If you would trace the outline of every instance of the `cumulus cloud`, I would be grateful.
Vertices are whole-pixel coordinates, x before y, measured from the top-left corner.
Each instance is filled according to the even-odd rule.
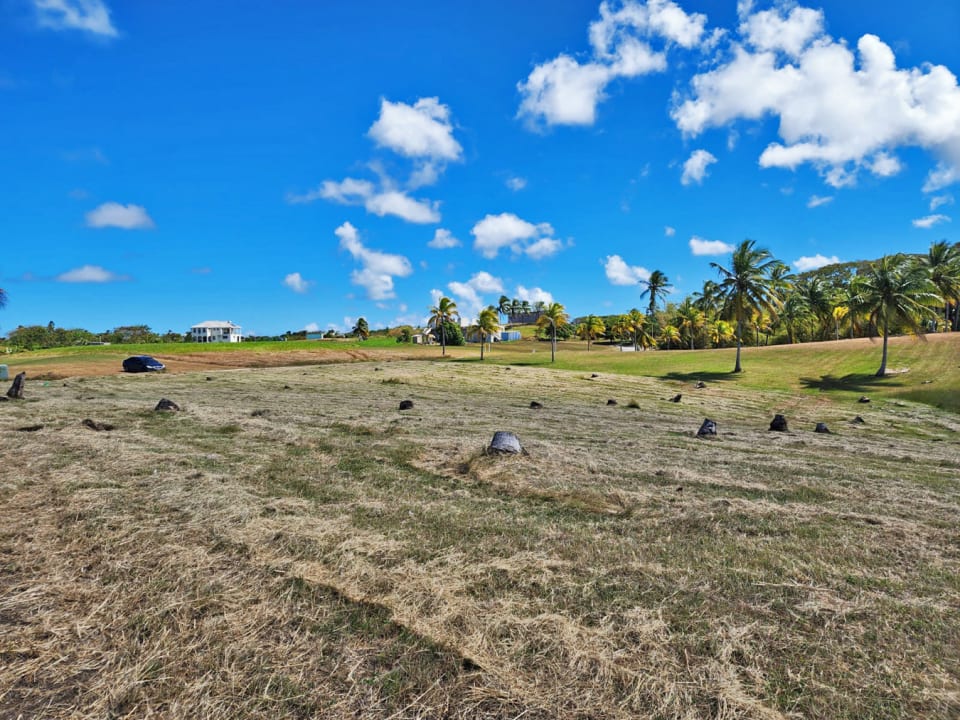
[[[807,208],[815,208],[829,203],[833,201],[834,197],[832,196],[821,196],[814,194],[809,199],[807,203]]]
[[[483,271],[474,274],[467,282],[452,281],[448,284],[448,288],[457,300],[460,313],[463,318],[477,315],[487,305],[481,296],[485,294],[502,294],[504,290],[501,280],[487,272]]]
[[[313,283],[304,279],[299,272],[295,272],[286,275],[283,281],[284,285],[293,291],[300,294],[306,293],[309,288]]]
[[[528,288],[519,284],[516,288],[515,296],[520,300],[534,304],[538,302],[542,302],[548,305],[554,301],[552,294],[538,287]]]
[[[693,183],[702,184],[704,178],[708,175],[707,168],[718,160],[709,152],[703,149],[699,149],[694,151],[684,164],[681,182],[684,186]]]
[[[924,229],[929,229],[939,224],[946,222],[950,222],[951,218],[943,214],[932,214],[912,221],[912,225],[917,228]]]
[[[952,195],[947,194],[945,195],[931,197],[929,208],[931,212],[935,211],[938,208],[945,205],[951,205],[954,203],[954,199]]]
[[[793,169],[808,163],[819,171],[827,184],[838,187],[855,184],[860,171],[884,178],[900,172],[902,164],[893,153],[897,147],[916,146],[931,151],[940,163],[928,176],[924,191],[933,192],[960,179],[960,92],[955,75],[945,66],[928,64],[918,68],[899,69],[892,49],[875,35],[863,35],[853,49],[826,34],[822,12],[780,3],[773,9],[752,13],[752,3],[742,3],[740,40],[731,42],[729,59],[692,79],[690,97],[676,105],[671,114],[680,131],[695,137],[710,127],[720,127],[739,119],[777,118],[780,141],[769,144],[759,158],[760,166]]]
[[[321,327],[318,323],[314,322],[310,322],[305,325],[303,329],[305,332],[312,333],[321,332]]]
[[[63,273],[56,277],[57,282],[76,283],[102,283],[115,282],[129,280],[128,276],[118,275],[99,266],[93,265],[85,265],[78,268],[73,269]]]
[[[819,253],[813,256],[803,256],[794,261],[792,265],[796,271],[803,272],[820,268],[829,265],[841,263],[841,260],[836,256],[826,257]]]
[[[524,189],[527,185],[527,179],[520,177],[510,177],[506,180],[506,184],[508,188],[516,192]]]
[[[600,4],[600,17],[589,26],[590,50],[584,63],[564,53],[535,67],[526,79],[517,85],[522,98],[518,115],[532,125],[591,125],[595,122],[597,105],[605,99],[605,89],[613,80],[664,71],[667,66],[667,50],[672,44],[690,49],[699,43],[704,34],[706,16],[698,13],[688,14],[672,0],[625,0],[615,5],[605,1]]]
[[[673,227],[669,226],[665,226],[664,229],[664,235],[667,237],[673,237],[676,233],[676,229]]]
[[[419,99],[413,106],[400,102],[394,103],[382,98],[380,115],[369,130],[368,134],[378,146],[384,147],[410,158],[429,158],[434,160],[455,161],[461,158],[463,147],[454,139],[449,107],[441,103],[437,97]]]
[[[435,232],[433,239],[428,242],[428,246],[435,249],[448,249],[458,247],[462,244],[460,240],[453,236],[449,230],[442,228],[438,228]]]
[[[605,273],[608,280],[611,284],[620,286],[635,285],[641,281],[649,279],[650,275],[650,271],[641,266],[630,266],[618,255],[606,256],[605,265]]]
[[[151,229],[156,226],[147,213],[144,207],[136,205],[124,205],[114,202],[106,202],[85,215],[87,227],[99,228],[114,227],[124,229]]]
[[[472,228],[471,233],[474,237],[474,248],[487,258],[494,259],[502,248],[509,248],[516,254],[526,254],[534,259],[540,259],[556,253],[563,244],[552,237],[554,230],[549,223],[532,224],[511,213],[502,213],[498,215],[488,214]]]
[[[320,198],[345,205],[359,205],[365,207],[367,211],[380,217],[391,215],[415,224],[427,224],[440,222],[439,202],[412,198],[404,192],[390,188],[378,187],[371,181],[352,178],[347,178],[340,182],[326,180],[317,189],[301,195],[289,194],[286,200],[292,204],[308,204]]]
[[[118,32],[110,20],[110,10],[102,0],[32,0],[37,14],[37,21],[40,26],[56,30],[78,30],[106,37],[116,37]]]
[[[360,269],[352,271],[351,280],[353,284],[366,288],[368,299],[375,300],[385,300],[395,297],[393,277],[408,277],[413,271],[410,261],[402,255],[392,254],[366,248],[360,240],[358,231],[352,224],[346,222],[335,230],[335,234],[340,240],[340,247],[350,253],[361,265]]]
[[[724,255],[733,252],[735,248],[730,244],[717,240],[709,240],[703,239],[697,236],[693,236],[689,241],[689,245],[694,256],[711,256]]]

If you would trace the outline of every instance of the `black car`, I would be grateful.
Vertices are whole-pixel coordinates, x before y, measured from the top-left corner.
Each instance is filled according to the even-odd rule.
[[[164,364],[150,356],[143,355],[141,356],[133,356],[126,359],[122,363],[124,371],[133,373],[142,372],[161,371],[165,369]]]

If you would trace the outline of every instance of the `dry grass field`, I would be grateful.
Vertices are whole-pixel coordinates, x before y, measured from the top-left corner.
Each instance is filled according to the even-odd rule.
[[[27,399],[0,404],[0,718],[775,718],[957,718],[960,707],[960,416],[893,398],[863,404],[826,394],[765,391],[716,381],[696,390],[689,381],[568,370],[419,360],[27,381]],[[483,453],[496,430],[514,431],[528,452],[520,457]],[[715,440],[694,437],[705,416],[720,425]],[[790,433],[767,431],[774,412],[787,415]],[[181,404],[182,412],[154,412],[161,396]],[[402,399],[413,399],[413,410],[398,411]],[[820,420],[834,433],[812,433]]]

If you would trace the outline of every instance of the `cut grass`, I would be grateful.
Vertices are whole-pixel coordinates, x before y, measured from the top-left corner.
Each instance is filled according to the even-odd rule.
[[[320,717],[655,717],[826,718],[953,717],[960,713],[960,581],[956,417],[931,407],[878,401],[859,407],[842,394],[755,389],[737,381],[715,381],[698,391],[678,379],[486,364],[393,362],[387,372],[372,364],[253,370],[158,376],[146,384],[119,377],[86,380],[82,400],[72,383],[30,384],[30,403],[5,403],[0,430],[43,424],[0,452],[0,590],[0,716],[66,718],[176,716],[215,718]],[[495,429],[516,432],[530,455],[498,458],[483,453]],[[693,436],[705,415],[720,424],[715,441]],[[786,411],[792,432],[767,432],[772,413]],[[183,413],[151,411],[161,394],[181,404]],[[115,425],[113,432],[94,432],[79,423],[86,416]],[[836,434],[815,435],[812,425],[825,418]],[[403,397],[417,401],[412,411],[396,410]],[[684,402],[667,403],[680,385]]]

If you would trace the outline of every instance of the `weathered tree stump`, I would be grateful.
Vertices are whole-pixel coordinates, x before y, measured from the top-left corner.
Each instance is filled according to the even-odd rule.
[[[697,389],[702,389],[706,388],[706,384],[703,381],[699,380],[693,386]]]
[[[772,431],[786,432],[788,429],[787,422],[785,418],[782,414],[776,414],[770,424],[769,430]]]
[[[530,406],[529,404],[530,409],[542,409],[544,406],[540,402],[536,401],[531,401]]]
[[[615,406],[618,404],[617,400],[613,399],[608,399],[607,403],[605,403],[609,406]]]
[[[680,403],[682,398],[682,394],[677,394],[672,398],[671,397],[670,402],[676,403]]]
[[[399,404],[399,410],[409,410],[414,408],[414,401],[408,399],[402,400]]]
[[[180,411],[181,409],[179,405],[172,401],[166,398],[162,398],[155,407],[155,411]]]
[[[817,422],[814,432],[824,434],[831,434],[831,432],[826,424],[822,422]]]
[[[860,416],[856,416],[851,422],[854,424],[865,424],[865,420]]]
[[[501,431],[496,431],[487,450],[487,454],[527,454],[517,436],[511,432]]]
[[[82,421],[82,425],[94,431],[112,431],[115,427],[114,425],[107,423],[103,423],[87,418]]]
[[[697,432],[697,437],[704,437],[717,436],[717,423],[710,419],[705,419]]]
[[[871,402],[870,398],[869,398],[865,396],[861,396],[858,401],[858,403],[865,404],[865,403],[869,403]]]
[[[23,399],[23,389],[25,381],[26,372],[21,372],[15,376],[15,377],[11,387],[10,388],[7,393],[7,397],[11,399]]]

